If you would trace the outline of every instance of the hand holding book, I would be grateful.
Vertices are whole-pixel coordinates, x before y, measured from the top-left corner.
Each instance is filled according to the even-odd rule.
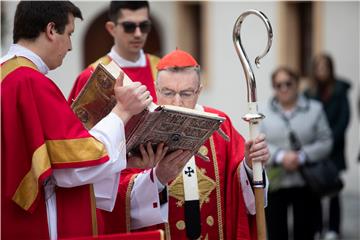
[[[115,106],[112,111],[118,115],[121,118],[125,125],[132,116],[141,112],[152,102],[152,98],[149,91],[147,91],[146,87],[137,82],[132,82],[127,85],[123,86],[124,73],[120,72],[119,76],[116,80],[114,88],[114,94],[117,102]]]
[[[128,155],[127,168],[136,168],[147,169],[155,167],[161,159],[162,160],[166,155],[168,150],[168,146],[167,148],[164,143],[161,143],[157,145],[155,153],[153,147],[149,141],[147,144],[140,144],[140,154],[138,155]]]
[[[167,184],[177,176],[179,175],[179,174],[183,169],[186,164],[193,155],[189,150],[185,151],[181,150],[177,150],[173,152],[172,152],[164,157],[156,166],[155,171],[155,173],[158,179],[163,185]]]
[[[115,63],[111,62],[107,65],[99,64],[78,96],[73,103],[72,107],[75,113],[83,123],[86,128],[90,129],[111,111],[115,111],[118,115],[123,117],[126,123],[125,128],[127,152],[134,155],[141,155],[140,145],[151,143],[155,150],[158,144],[163,143],[169,148],[168,153],[180,149],[184,151],[189,151],[192,155],[196,154],[205,159],[207,157],[199,155],[198,150],[205,141],[216,131],[222,134],[220,126],[225,119],[215,114],[185,108],[166,105],[159,106],[152,102],[152,99],[144,86],[139,83],[132,82],[126,74],[119,76],[122,71]],[[123,83],[121,87],[121,79]]]

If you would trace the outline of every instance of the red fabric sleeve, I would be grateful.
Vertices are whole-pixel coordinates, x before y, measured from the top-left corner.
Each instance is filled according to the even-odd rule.
[[[48,230],[43,185],[46,178],[52,174],[52,168],[77,167],[96,165],[108,160],[104,146],[90,135],[69,107],[62,93],[52,81],[33,68],[17,64],[25,59],[19,61],[15,57],[2,65],[0,69],[10,66],[11,70],[1,81],[1,106],[2,110],[1,123],[2,148],[1,155],[1,178],[6,181],[1,181],[2,192],[1,197],[2,204],[1,209],[7,219],[2,223],[3,235],[11,239],[46,239],[49,234]],[[68,201],[70,206],[77,210],[71,221],[67,217],[58,222],[59,237],[70,232],[73,236],[91,234],[91,217],[85,214],[90,214],[90,192],[86,189],[89,185],[79,187],[63,189],[68,192],[67,196],[72,196]],[[59,217],[69,216],[67,210],[62,211],[66,204],[62,201],[57,203]],[[57,189],[57,199],[61,200],[64,195],[61,189]],[[83,226],[77,226],[80,222]]]
[[[2,172],[4,179],[10,179],[3,190],[8,191],[9,197],[14,196],[18,204],[22,203],[21,207],[27,210],[33,209],[29,204],[37,199],[33,199],[29,202],[25,201],[29,196],[27,192],[31,190],[34,194],[38,194],[31,178],[37,178],[40,186],[45,178],[42,174],[50,175],[52,167],[60,168],[89,166],[99,164],[108,160],[105,147],[90,135],[69,107],[62,93],[52,81],[39,72],[27,67],[19,67],[8,75],[1,83],[2,91],[1,105],[2,109]],[[17,191],[17,197],[15,197],[15,191]],[[87,150],[91,150],[91,155]]]

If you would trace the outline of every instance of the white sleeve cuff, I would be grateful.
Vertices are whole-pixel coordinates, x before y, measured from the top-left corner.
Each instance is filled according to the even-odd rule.
[[[110,160],[109,159],[110,165],[113,161],[112,173],[107,171],[102,174],[106,177],[101,180],[94,183],[94,191],[96,199],[96,207],[108,211],[112,211],[114,207],[117,194],[120,177],[120,171],[126,168],[126,144],[124,126],[123,121],[115,113],[111,112],[90,130],[90,134],[91,134],[105,145],[107,149]]]
[[[131,229],[137,229],[158,224],[163,223],[168,221],[168,203],[162,204],[160,207],[159,193],[157,184],[154,178],[156,178],[155,174],[152,170],[148,170],[137,175],[134,181],[134,185],[131,192],[131,201],[130,205],[131,211]]]
[[[118,191],[118,186],[120,178],[120,173],[119,173],[108,176],[107,178],[106,178],[98,182],[94,183],[94,192],[96,199],[96,206],[97,208],[111,212],[113,210],[115,203]]]
[[[121,170],[126,167],[126,143],[124,125],[122,120],[115,113],[111,112],[95,125],[89,132],[93,136],[98,140],[104,144],[106,148],[111,161],[121,160],[123,168],[119,170]]]
[[[246,169],[248,176],[251,178],[249,179],[252,184],[253,175],[253,171],[252,170],[248,165],[245,159],[243,160],[243,164],[245,167],[245,171]]]
[[[240,182],[243,196],[247,210],[248,214],[255,215],[256,213],[255,202],[255,198],[251,183],[252,182],[248,177],[248,173],[250,177],[251,176],[253,175],[252,171],[247,165],[245,160],[243,160],[240,164],[240,169],[239,167],[240,175]],[[267,205],[267,201],[268,185],[268,180],[266,172],[265,173],[265,181],[266,185],[264,191],[264,204],[265,208]]]
[[[126,144],[123,121],[114,113],[110,113],[93,127],[89,132],[93,136],[104,144],[107,150],[110,159],[106,162],[95,166],[79,168],[57,169],[53,171],[53,175],[56,181],[56,185],[63,187],[71,187],[89,184],[94,184],[94,191],[98,207],[105,210],[112,210],[116,199],[119,181],[119,177],[120,171],[126,167]]]
[[[157,177],[155,173],[154,173],[155,182],[156,182],[159,194],[165,187],[165,185],[163,185]],[[155,170],[153,171],[155,172]]]

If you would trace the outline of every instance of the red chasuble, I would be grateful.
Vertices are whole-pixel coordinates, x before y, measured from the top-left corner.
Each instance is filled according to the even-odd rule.
[[[225,117],[226,121],[222,124],[221,129],[230,137],[230,141],[226,142],[216,131],[211,137],[199,150],[204,155],[209,156],[210,162],[206,162],[196,156],[196,160],[198,184],[199,188],[201,224],[201,239],[242,239],[240,240],[256,239],[256,232],[255,217],[248,214],[246,208],[240,184],[239,165],[244,157],[244,139],[234,128],[228,116],[221,112],[210,108],[205,108],[205,111],[215,113]],[[113,212],[109,213],[102,211],[102,215],[106,233],[125,232],[130,232],[130,195],[136,173],[134,170],[127,169],[122,172],[119,190],[116,204]],[[163,224],[144,229],[142,230],[156,229],[160,228],[165,231],[166,239],[186,239],[186,225],[184,219],[184,197],[183,182],[181,174],[169,184],[169,224]]]
[[[156,104],[157,100],[154,82],[157,74],[156,66],[159,60],[159,58],[153,55],[146,54],[146,66],[142,67],[120,67],[133,81],[137,81],[145,85],[153,98],[153,100]],[[76,97],[84,86],[87,81],[98,64],[101,63],[107,65],[112,59],[107,55],[106,55],[87,67],[77,78],[73,87],[70,93],[68,101],[70,105]]]
[[[70,108],[58,87],[49,79],[37,70],[35,65],[24,57],[14,57],[1,65],[1,202],[2,219],[1,223],[3,239],[49,239],[49,234],[44,194],[44,182],[52,173],[52,169],[94,166],[106,162],[108,158],[104,145],[92,137],[86,130]],[[58,238],[81,236],[90,236],[97,233],[97,227],[95,209],[95,201],[91,184],[78,187],[70,188],[56,188]]]

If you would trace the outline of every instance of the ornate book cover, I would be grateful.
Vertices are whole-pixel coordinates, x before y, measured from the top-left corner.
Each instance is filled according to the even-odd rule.
[[[71,106],[73,110],[78,117],[87,129],[90,129],[105,116],[110,113],[113,108],[116,104],[116,100],[114,94],[114,87],[116,78],[107,70],[103,64],[98,64],[98,65],[81,91]]]
[[[150,142],[154,145],[163,142],[169,147],[169,151],[173,151],[179,149],[189,150],[195,153],[208,138],[212,135],[214,131],[218,130],[224,119],[215,114],[207,113],[185,108],[177,107],[166,105],[162,105],[157,107],[154,111],[147,111],[143,112],[141,119],[139,119],[136,126],[132,126],[127,124],[125,128],[128,151],[137,152],[138,148],[140,144]]]
[[[191,150],[194,154],[206,140],[212,135],[214,131],[219,130],[220,125],[225,119],[216,114],[199,111],[191,109],[167,105],[159,106],[153,103],[149,107],[149,108],[131,118],[125,126],[125,130],[127,145],[127,153],[137,153],[140,144],[145,144],[150,141],[155,147],[158,143],[163,142],[169,147],[169,151],[173,151],[178,149]],[[91,129],[95,124],[108,114],[116,104],[113,87],[114,89],[115,80],[121,70],[114,62],[107,65],[99,64],[78,96],[72,104],[72,108],[87,129]],[[124,79],[124,84],[127,84],[130,80],[125,74]]]

